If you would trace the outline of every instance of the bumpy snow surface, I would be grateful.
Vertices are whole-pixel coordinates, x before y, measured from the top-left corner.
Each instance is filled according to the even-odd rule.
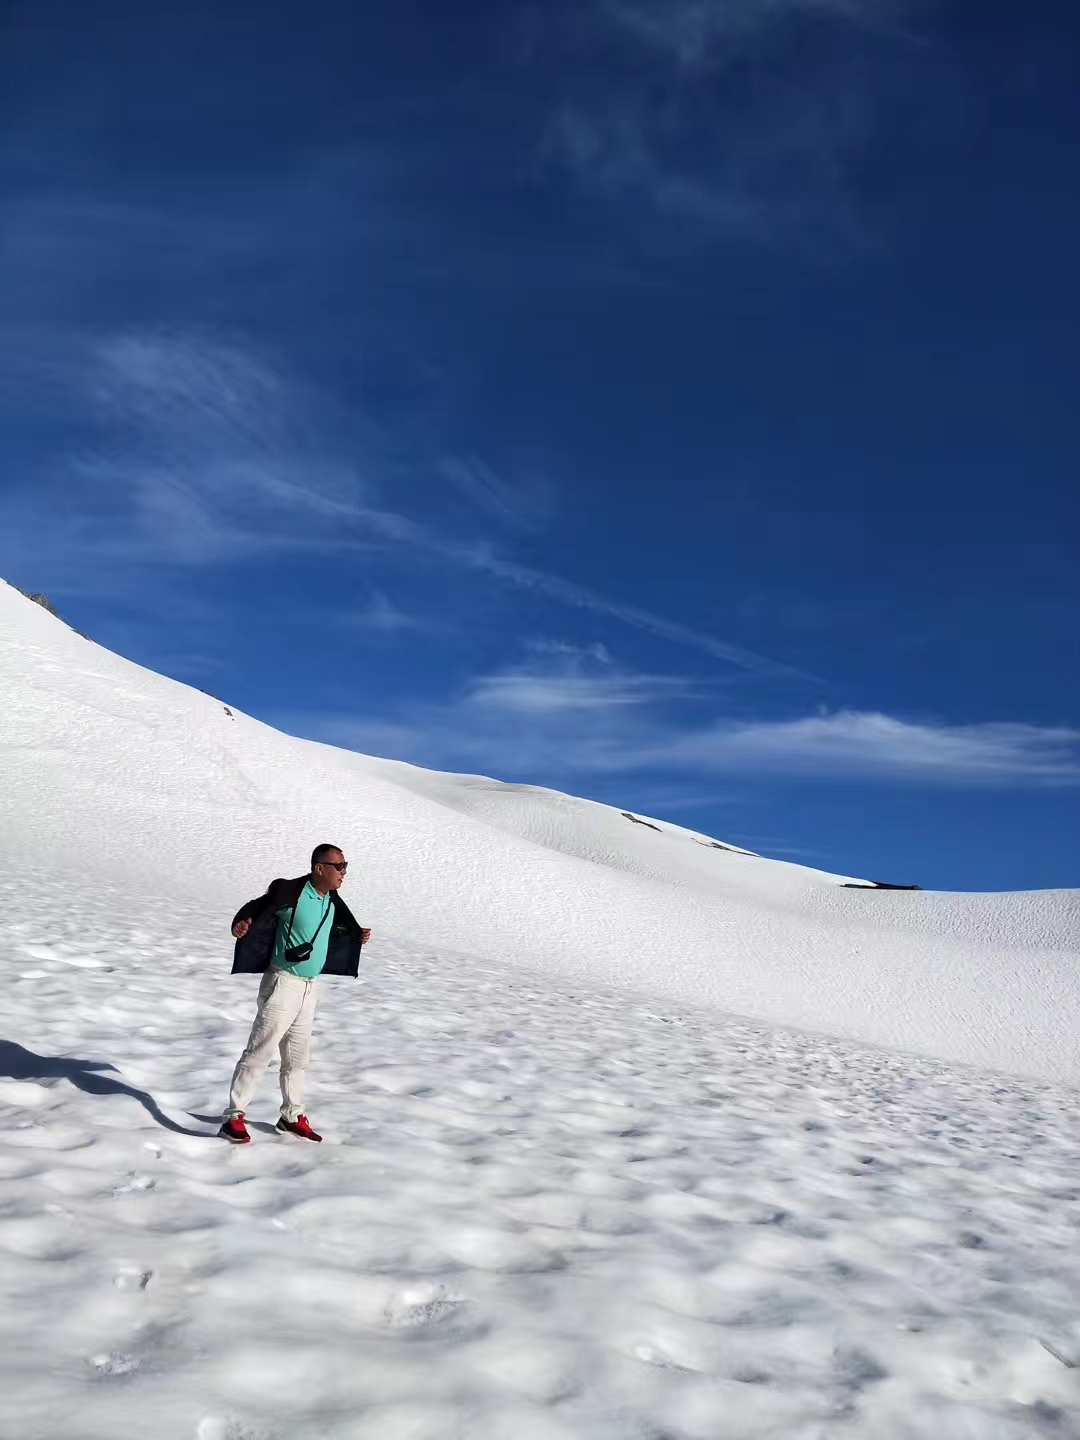
[[[1075,894],[940,896],[842,890],[837,878],[727,850],[659,821],[660,833],[570,796],[427,772],[299,742],[104,652],[0,585],[0,978],[0,1434],[7,1440],[622,1440],[1014,1440],[1080,1435],[1080,1128]],[[272,1072],[252,1111],[254,1144],[234,1149],[213,1138],[229,1074],[252,1020],[255,981],[228,975],[230,913],[274,875],[302,872],[305,849],[322,838],[339,841],[353,860],[346,895],[376,934],[359,981],[322,980],[309,1111],[327,1139],[321,1147],[271,1133],[277,1089]]]

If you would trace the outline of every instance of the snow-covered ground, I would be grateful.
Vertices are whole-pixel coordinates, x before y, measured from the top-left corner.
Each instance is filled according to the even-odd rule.
[[[660,835],[603,807],[550,792],[428,772],[297,741],[106,653],[0,585],[0,984],[0,1437],[24,1440],[762,1440],[1023,1440],[1080,1436],[1080,1094],[1076,893],[950,897],[843,890],[834,876],[724,850],[660,820]],[[256,1143],[236,1150],[213,1138],[229,1074],[252,1020],[254,981],[228,975],[228,916],[274,874],[297,874],[311,843],[341,842],[353,860],[346,896],[376,933],[359,981],[323,980],[309,1106],[323,1146],[274,1135],[275,1076],[252,1109]]]
[[[225,977],[221,933],[199,907],[163,903],[103,884],[81,888],[39,872],[9,879],[0,891],[5,1028],[0,1133],[0,1432],[9,1440],[240,1440],[751,1440],[1057,1440],[1079,1432],[1080,1324],[1080,1144],[1075,1093],[649,1001],[613,989],[574,987],[446,952],[383,941],[359,983],[326,981],[322,1000],[310,1110],[328,1137],[321,1147],[272,1135],[277,1085],[268,1074],[251,1146],[237,1150],[209,1137],[251,1015],[251,983]]]

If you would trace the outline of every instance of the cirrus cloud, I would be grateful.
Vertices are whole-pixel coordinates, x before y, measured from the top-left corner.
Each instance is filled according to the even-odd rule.
[[[481,767],[501,778],[549,784],[568,777],[648,773],[704,783],[723,776],[780,774],[837,783],[849,779],[937,786],[1066,786],[1080,782],[1080,729],[996,720],[961,724],[852,709],[780,719],[719,718],[708,724],[678,718],[671,708],[678,702],[715,703],[715,688],[684,677],[648,675],[620,669],[604,649],[549,644],[531,646],[523,662],[473,679],[452,702],[400,708],[389,715],[357,721],[346,716],[295,725],[321,738],[358,749],[369,748],[436,768]]]
[[[594,201],[636,203],[645,235],[677,245],[722,237],[801,244],[824,240],[864,246],[870,240],[852,178],[873,138],[878,115],[877,75],[895,68],[900,36],[892,18],[911,6],[906,0],[592,0],[553,21],[564,41],[563,87],[551,109],[543,150]]]
[[[1080,780],[1080,730],[1012,722],[987,722],[957,725],[942,722],[906,720],[878,712],[845,710],[787,720],[747,723],[725,723],[674,738],[655,753],[670,763],[719,770],[740,766],[814,774],[847,773],[948,784],[982,783],[1069,782]]]
[[[380,502],[394,482],[373,430],[339,435],[327,423],[323,398],[285,374],[265,356],[233,339],[160,328],[127,329],[70,347],[62,361],[38,362],[21,383],[80,422],[78,445],[49,478],[0,497],[0,513],[14,550],[40,531],[38,517],[45,488],[55,485],[60,522],[49,531],[50,546],[78,556],[90,548],[116,565],[132,563],[223,564],[242,556],[294,551],[312,554],[378,549],[404,569],[432,563],[620,623],[746,670],[779,678],[813,680],[805,672],[538,567],[522,564],[487,537],[457,539]],[[493,487],[495,476],[463,465],[450,471]],[[438,468],[427,455],[409,457],[415,469]]]

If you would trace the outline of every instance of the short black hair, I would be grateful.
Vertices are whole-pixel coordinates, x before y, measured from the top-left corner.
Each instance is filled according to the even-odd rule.
[[[325,843],[316,846],[311,855],[311,863],[312,869],[317,864],[327,859],[330,854],[337,853],[342,853],[339,846]]]

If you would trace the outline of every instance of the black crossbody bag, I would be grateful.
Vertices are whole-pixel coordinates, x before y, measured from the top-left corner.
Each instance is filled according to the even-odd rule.
[[[313,951],[315,941],[334,907],[332,898],[311,940],[295,946],[290,946],[286,943],[282,957],[284,964],[293,965],[302,963],[309,959]],[[286,938],[286,942],[292,938],[292,927],[295,917],[298,900],[294,904],[290,917]]]

